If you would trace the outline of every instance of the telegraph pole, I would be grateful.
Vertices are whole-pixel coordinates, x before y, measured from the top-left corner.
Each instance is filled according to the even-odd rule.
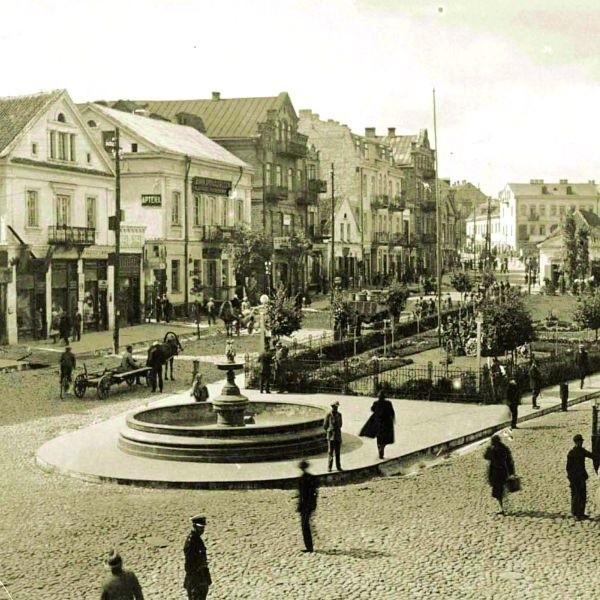
[[[120,265],[120,225],[121,219],[120,196],[121,192],[120,187],[120,132],[118,126],[115,130],[115,136],[114,140],[115,146],[115,174],[116,178],[115,197],[115,215],[114,219],[115,251],[115,262],[113,272],[113,278],[114,309],[115,315],[113,337],[115,354],[119,353],[119,336],[120,300],[119,287]]]
[[[335,215],[335,187],[334,189],[335,181],[334,164],[332,161],[331,166],[331,247],[330,270],[331,270],[330,277],[330,292],[331,302],[333,302],[334,292],[334,283],[335,261],[335,223],[334,219]]]

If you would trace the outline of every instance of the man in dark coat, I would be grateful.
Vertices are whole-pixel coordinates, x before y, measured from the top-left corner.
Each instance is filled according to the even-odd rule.
[[[118,553],[112,551],[107,561],[107,565],[111,571],[111,575],[105,582],[102,587],[101,600],[144,600],[144,598],[138,578],[132,571],[124,570],[122,566],[122,559]]]
[[[146,366],[152,367],[152,371],[150,373],[150,379],[152,392],[155,392],[157,387],[157,379],[158,381],[158,387],[160,392],[163,393],[163,376],[162,372],[163,360],[159,342],[155,341],[152,344],[148,352]]]
[[[70,346],[67,346],[64,351],[61,355],[60,360],[60,380],[61,382],[66,378],[70,385],[72,379],[72,375],[73,371],[76,367],[76,357],[72,352]]]
[[[493,435],[491,439],[491,443],[484,453],[484,458],[489,461],[488,472],[488,482],[492,489],[492,497],[498,501],[500,508],[499,514],[504,515],[504,507],[503,503],[506,483],[509,477],[515,474],[515,470],[514,463],[510,449],[501,441],[499,435]]]
[[[585,458],[593,459],[594,455],[583,447],[583,435],[577,434],[572,438],[575,445],[568,453],[566,468],[570,486],[571,496],[571,511],[576,520],[582,520],[590,518],[585,513],[585,507],[587,499],[587,493],[586,484],[588,476],[585,466]]]
[[[529,376],[530,384],[532,391],[532,406],[535,410],[540,408],[537,403],[537,399],[540,393],[541,389],[541,373],[537,364],[536,360],[532,358],[529,370]]]
[[[66,312],[63,312],[60,317],[59,324],[59,335],[60,339],[64,340],[65,345],[69,346],[69,338],[71,327],[70,319]]]
[[[192,530],[189,534],[184,545],[185,571],[184,587],[188,595],[188,600],[205,600],[208,594],[209,588],[212,582],[208,565],[206,547],[201,537],[204,532],[206,521],[205,516],[196,516],[191,518],[192,524]]]
[[[394,431],[395,412],[392,403],[386,399],[383,390],[379,390],[378,398],[371,406],[372,415],[360,432],[360,436],[373,437],[377,439],[378,454],[380,459],[384,458],[385,445],[393,444],[395,440]]]
[[[507,385],[506,394],[506,401],[511,413],[511,426],[514,430],[517,428],[518,414],[518,409],[521,399],[521,394],[515,379],[511,377]]]
[[[272,373],[272,369],[273,355],[268,344],[266,342],[264,351],[258,356],[258,361],[260,365],[260,393],[263,393],[264,389],[268,395],[270,392],[270,385]]]
[[[305,548],[302,552],[313,552],[313,543],[310,520],[313,513],[317,505],[317,500],[318,490],[316,477],[311,474],[307,471],[309,464],[307,460],[302,460],[298,465],[302,472],[299,479],[298,496],[298,511],[301,517],[301,524],[302,532]]]
[[[334,456],[335,456],[336,467],[338,471],[342,471],[340,459],[342,436],[341,432],[342,424],[342,415],[339,411],[339,402],[337,400],[331,404],[331,410],[325,417],[323,426],[325,430],[328,443],[328,471],[331,473]]]
[[[580,389],[584,388],[583,387],[585,378],[589,372],[589,358],[588,353],[584,345],[580,344],[577,352],[575,356],[575,363],[578,369],[580,381]]]

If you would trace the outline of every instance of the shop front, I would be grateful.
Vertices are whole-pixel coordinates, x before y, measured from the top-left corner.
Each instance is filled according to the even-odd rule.
[[[73,324],[73,319],[78,307],[78,259],[57,259],[51,261],[51,328],[57,331],[61,315],[65,313]]]
[[[25,262],[20,262],[17,268],[16,289],[17,334],[19,340],[31,340],[44,339],[46,335],[46,261],[42,260],[31,259]]]
[[[216,300],[220,300],[220,288],[223,281],[223,273],[221,272],[220,265],[222,254],[221,248],[213,247],[203,247],[202,253],[204,280],[204,295],[209,298],[211,297]]]
[[[82,311],[83,327],[84,331],[103,331],[108,329],[108,315],[107,292],[108,288],[107,273],[107,260],[83,260],[84,284],[84,295],[82,301]]]
[[[119,325],[123,326],[139,324],[142,318],[140,297],[141,285],[141,257],[137,254],[121,254],[119,264],[118,307],[118,315],[120,316]]]

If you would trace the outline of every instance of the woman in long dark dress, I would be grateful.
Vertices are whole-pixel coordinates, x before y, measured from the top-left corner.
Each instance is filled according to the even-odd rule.
[[[499,435],[493,435],[491,439],[491,445],[485,450],[484,458],[489,461],[488,472],[488,481],[492,489],[492,497],[496,499],[500,506],[499,514],[505,515],[503,503],[506,483],[508,477],[515,474],[514,463],[510,449],[501,441]]]
[[[384,451],[386,445],[394,443],[395,438],[394,433],[395,412],[392,403],[386,399],[383,390],[379,390],[378,398],[371,407],[372,415],[362,429],[360,435],[377,439],[377,445],[380,460],[384,458]]]

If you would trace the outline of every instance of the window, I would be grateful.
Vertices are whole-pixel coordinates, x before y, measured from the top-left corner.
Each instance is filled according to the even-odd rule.
[[[303,170],[299,169],[297,171],[296,185],[298,190],[302,190],[303,188],[303,182],[302,171]]]
[[[70,152],[69,159],[72,163],[76,161],[76,138],[75,134],[69,134],[69,138],[70,144],[69,142]]]
[[[91,153],[88,152],[86,156],[87,162],[89,165],[91,162]]]
[[[293,190],[294,188],[294,183],[293,170],[292,168],[288,168],[287,186],[289,190]]]
[[[272,167],[270,163],[266,163],[265,166],[265,184],[266,186],[270,186],[272,181]]]
[[[171,293],[180,293],[180,260],[171,260]]]
[[[244,203],[242,199],[238,199],[236,202],[237,206],[236,215],[236,222],[239,226],[240,225],[244,222]]]
[[[133,153],[137,153],[138,151],[138,144],[136,143],[131,143],[131,152]]]
[[[26,192],[27,200],[27,227],[39,227],[38,200],[38,192],[34,190],[29,190]]]
[[[88,120],[88,122],[87,123],[90,128],[95,128],[97,127],[97,123],[93,120]]]
[[[536,226],[534,225],[530,225],[530,229],[529,230],[531,235],[534,235],[535,233]]]
[[[193,226],[200,226],[202,222],[201,220],[202,204],[202,199],[200,195],[196,194],[195,193],[193,203]]]
[[[201,278],[202,272],[202,260],[200,259],[194,259],[193,264],[193,271],[194,275],[200,278]]]
[[[522,204],[521,207],[521,211],[520,211],[522,216],[526,216],[527,212],[527,206],[524,204]]]
[[[565,210],[565,206],[563,205],[562,204],[559,208],[559,213],[562,218],[564,216],[566,211]]]
[[[70,223],[70,197],[65,195],[56,195],[56,207],[57,211],[56,216],[56,225],[59,227],[68,226]]]
[[[96,229],[96,198],[91,196],[86,198],[86,227],[92,229]]]
[[[557,214],[557,207],[556,205],[552,205],[550,208],[550,216],[554,216],[554,218]]]
[[[344,231],[345,233],[344,223],[340,223],[340,240],[343,241],[344,241]]]
[[[283,186],[282,173],[282,169],[280,165],[276,165],[276,180],[275,185],[280,187]]]
[[[68,152],[68,134],[62,132],[58,132],[57,141],[58,141],[57,152],[57,158],[60,160],[67,160]]]
[[[56,132],[54,131],[50,131],[49,134],[49,156],[52,160],[56,158]]]
[[[546,226],[544,225],[540,225],[540,235],[546,235]]]
[[[66,119],[64,114],[62,113],[58,113],[57,117],[57,121],[62,123],[66,123]]]
[[[539,212],[541,217],[545,217],[546,215],[546,206],[544,205],[540,205],[539,208]]]
[[[32,155],[35,156],[37,156],[38,152],[38,147],[37,143],[33,142],[31,146]]]
[[[347,241],[350,241],[351,235],[351,226],[348,222],[347,227],[346,236]]]
[[[177,191],[172,192],[171,217],[171,224],[179,226],[180,224],[180,206],[181,194]]]

